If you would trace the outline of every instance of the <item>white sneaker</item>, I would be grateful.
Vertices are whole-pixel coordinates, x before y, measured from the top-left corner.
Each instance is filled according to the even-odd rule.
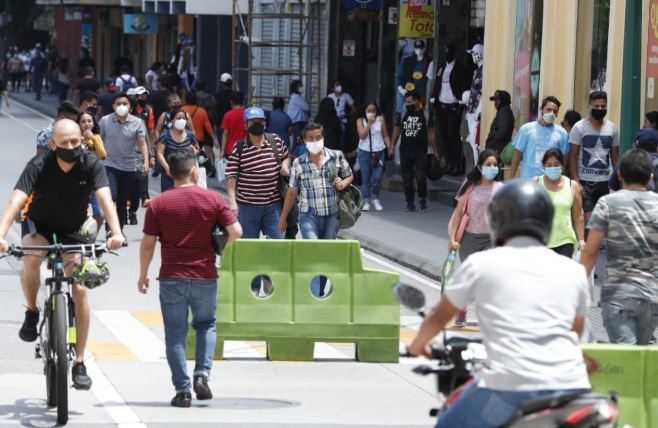
[[[378,199],[373,199],[372,203],[376,211],[381,211],[383,210],[383,206],[381,204]]]
[[[365,202],[363,206],[362,211],[369,211],[370,209],[370,204],[369,202]]]

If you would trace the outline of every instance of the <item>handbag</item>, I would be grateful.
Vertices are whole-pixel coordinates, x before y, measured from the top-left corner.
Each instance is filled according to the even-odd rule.
[[[372,139],[371,130],[369,126],[368,130],[369,134],[370,156],[370,160],[369,164],[372,168],[376,168],[379,164],[381,159],[380,153],[378,152],[373,152]]]
[[[471,185],[464,195],[463,215],[462,216],[457,231],[455,235],[455,241],[459,243],[462,239],[469,221],[470,221],[470,217],[468,213],[468,206],[470,201],[470,197],[474,187],[474,185]],[[455,209],[448,224],[448,237],[450,235],[455,217],[456,213],[456,209]]]

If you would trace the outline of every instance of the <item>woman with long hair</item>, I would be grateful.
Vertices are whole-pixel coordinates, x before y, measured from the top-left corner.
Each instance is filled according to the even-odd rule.
[[[169,171],[168,157],[172,152],[180,150],[193,150],[195,153],[199,151],[199,147],[193,133],[188,129],[192,126],[188,122],[188,117],[184,110],[177,108],[171,112],[173,126],[169,129],[165,130],[156,147],[156,154],[164,172],[161,176],[161,193],[174,187],[174,183]]]
[[[342,146],[341,142],[342,138],[342,130],[341,123],[338,117],[333,100],[327,97],[321,100],[318,111],[315,117],[315,122],[321,124],[323,128],[324,142],[324,146],[333,150],[342,150]]]
[[[79,114],[78,119],[78,123],[82,131],[83,141],[84,145],[91,151],[95,153],[100,159],[105,159],[107,155],[102,138],[101,138],[98,124],[95,117],[90,113],[84,111]],[[90,202],[92,209],[92,214],[97,224],[98,229],[99,231],[104,221],[104,214],[96,198],[95,192],[92,192],[90,198]]]

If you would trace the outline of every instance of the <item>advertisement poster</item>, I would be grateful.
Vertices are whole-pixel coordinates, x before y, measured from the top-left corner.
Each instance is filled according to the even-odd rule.
[[[537,119],[540,104],[539,95],[543,9],[543,0],[517,1],[516,19],[514,68],[513,109],[516,113],[516,125],[517,129],[526,122]]]
[[[92,51],[93,41],[93,24],[81,24],[81,50],[87,49],[90,53]]]
[[[124,34],[154,34],[158,32],[158,19],[156,15],[136,14],[124,13]]]
[[[425,1],[424,3],[417,0],[409,0],[411,3],[401,2],[398,19],[399,21],[399,38],[407,37],[412,38],[434,38],[434,27],[435,19],[434,6]]]
[[[651,0],[649,7],[649,19],[648,38],[647,53],[646,76],[649,78],[654,78],[658,77],[658,0]]]

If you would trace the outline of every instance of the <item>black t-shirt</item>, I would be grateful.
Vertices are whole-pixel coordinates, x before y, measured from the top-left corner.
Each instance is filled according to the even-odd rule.
[[[400,151],[418,153],[427,151],[428,143],[428,135],[427,124],[423,110],[419,110],[408,113],[406,112],[402,115],[397,115],[396,125],[401,128],[401,136]]]
[[[221,129],[221,125],[223,118],[224,114],[231,109],[231,104],[230,99],[233,92],[231,89],[223,89],[215,94],[215,98],[217,102],[217,121],[216,126]]]
[[[30,197],[23,211],[32,221],[58,234],[68,234],[77,230],[87,218],[87,212],[91,192],[103,187],[109,186],[107,177],[102,163],[96,155],[88,152],[82,155],[82,159],[67,174],[60,169],[54,151],[46,154],[38,155],[30,160],[23,171],[14,189],[22,191]]]
[[[6,91],[6,85],[4,80],[0,79],[0,93]]]
[[[78,87],[81,96],[84,92],[90,91],[96,93],[102,86],[99,80],[95,78],[82,78],[78,83]]]
[[[169,108],[167,104],[167,100],[171,93],[168,89],[161,89],[159,90],[154,90],[149,96],[147,103],[152,106],[155,119],[157,121],[161,115],[163,113],[169,110]]]

